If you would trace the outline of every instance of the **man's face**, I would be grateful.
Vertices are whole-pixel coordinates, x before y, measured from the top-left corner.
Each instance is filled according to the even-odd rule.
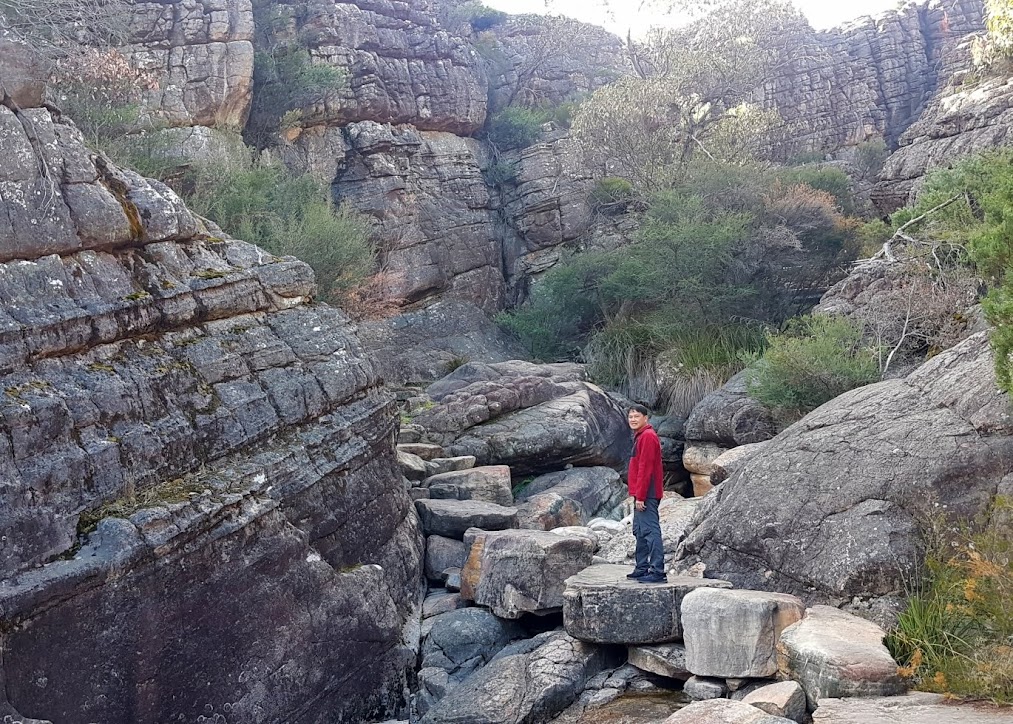
[[[648,417],[636,410],[630,410],[628,413],[628,422],[629,426],[634,432],[638,431],[647,425],[648,421]]]

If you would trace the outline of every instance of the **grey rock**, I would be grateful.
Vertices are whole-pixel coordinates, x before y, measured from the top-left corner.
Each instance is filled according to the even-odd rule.
[[[30,108],[42,105],[46,84],[46,64],[37,52],[26,43],[19,42],[11,38],[3,37],[0,41],[0,87],[10,101],[22,108]]]
[[[413,700],[415,711],[421,715],[426,712],[443,697],[451,686],[449,674],[446,670],[438,667],[425,667],[418,672],[418,690]]]
[[[439,499],[470,500],[484,501],[510,507],[513,503],[511,480],[511,472],[509,466],[481,466],[465,470],[438,474],[427,479],[424,484],[430,491],[432,498]]]
[[[443,537],[438,535],[429,535],[426,540],[425,564],[424,568],[426,577],[434,581],[441,581],[445,570],[449,568],[461,568],[467,556],[465,545],[462,541]]]
[[[708,700],[695,702],[677,712],[665,720],[663,724],[790,724],[791,720],[770,715],[752,706],[743,703],[724,699],[716,698]]]
[[[476,462],[475,458],[471,456],[460,456],[458,457],[445,457],[437,458],[427,462],[426,466],[429,477],[448,473],[468,470],[474,467]]]
[[[482,608],[464,608],[435,616],[427,621],[430,625],[421,647],[421,664],[423,669],[433,667],[446,671],[454,683],[463,680],[477,668],[484,665],[509,643],[522,637],[524,631],[515,623],[500,619]]]
[[[1010,717],[1005,710],[966,705],[955,705],[943,695],[920,692],[913,692],[902,696],[840,699],[834,698],[822,699],[813,715],[813,724],[879,724],[887,721],[894,724],[1006,724]]]
[[[775,436],[777,429],[770,410],[748,395],[748,371],[743,371],[734,376],[721,388],[703,398],[694,408],[685,424],[684,434],[686,441],[708,442],[727,447],[731,447],[764,441]]]
[[[461,591],[463,597],[490,608],[495,614],[504,618],[517,618],[525,613],[546,614],[562,607],[564,583],[566,579],[590,565],[596,544],[594,540],[584,535],[551,531],[509,530],[498,532],[474,532],[467,535],[471,542],[469,554],[461,575],[462,582]]]
[[[428,473],[425,460],[418,456],[408,452],[398,449],[397,452],[397,460],[403,475],[410,481],[420,481],[427,477]]]
[[[461,589],[461,569],[457,567],[453,567],[444,570],[442,576],[442,581],[444,586],[448,591],[455,592],[459,592]]]
[[[731,586],[725,581],[675,576],[670,576],[667,583],[646,585],[625,577],[633,568],[619,565],[594,565],[567,580],[563,598],[564,626],[569,634],[581,640],[598,643],[631,644],[650,644],[665,643],[680,640],[683,634],[680,618],[682,601],[690,591],[703,587],[727,588]]]
[[[692,675],[686,665],[686,648],[680,644],[660,644],[651,646],[631,646],[628,650],[628,662],[639,669],[674,679],[685,680]]]
[[[427,535],[439,535],[450,538],[463,539],[464,533],[470,528],[480,528],[484,530],[500,530],[517,527],[517,509],[479,501],[435,500],[417,500],[415,504],[420,517],[423,528]]]
[[[682,690],[691,698],[700,701],[714,699],[720,699],[726,697],[728,693],[728,689],[724,681],[719,678],[710,678],[694,675],[687,679]]]
[[[444,451],[440,446],[416,442],[412,443],[399,442],[397,448],[398,452],[402,452],[414,455],[425,461],[431,461],[435,459],[444,457]]]
[[[778,663],[781,674],[801,682],[808,698],[810,710],[815,708],[821,699],[860,696],[884,696],[902,694],[907,687],[898,674],[898,667],[883,643],[885,632],[876,624],[827,606],[815,606],[807,611],[805,618],[782,632],[778,646]]]
[[[583,525],[598,516],[606,516],[618,512],[620,505],[627,496],[626,487],[615,470],[605,467],[576,468],[538,476],[529,483],[517,497],[520,527],[547,530],[567,526]]]
[[[766,678],[777,673],[776,647],[779,637],[784,629],[801,620],[805,612],[804,603],[792,595],[742,590],[701,589],[688,594],[682,602],[682,622],[686,647],[687,667],[695,674],[714,677]]]
[[[547,721],[571,704],[583,691],[588,680],[613,664],[608,650],[582,643],[563,633],[554,633],[543,638],[533,651],[500,657],[484,667],[450,692],[420,720],[422,724],[449,724],[453,722],[475,724],[504,724]]]
[[[743,467],[754,457],[762,453],[767,444],[767,441],[742,445],[731,449],[715,458],[711,464],[710,483],[718,486],[738,470]]]
[[[750,693],[742,699],[743,703],[749,704],[771,715],[789,719],[800,724],[804,724],[808,719],[807,697],[801,686],[796,681],[784,681],[761,687]]]
[[[422,615],[423,619],[427,619],[435,616],[462,608],[468,607],[468,602],[461,597],[459,593],[449,592],[444,589],[433,589],[425,598],[423,602]]]
[[[700,500],[695,498],[687,499],[672,493],[667,493],[659,505],[659,514],[666,560],[666,565],[671,561],[686,531],[690,528],[694,515],[700,504]],[[617,532],[602,543],[599,554],[611,563],[633,565],[636,541],[631,527],[628,523],[621,532]]]
[[[890,380],[849,392],[819,408],[772,440],[767,447],[704,500],[678,553],[678,566],[703,563],[740,587],[785,591],[813,601],[880,597],[902,589],[918,565],[917,512],[938,506],[953,518],[972,518],[990,503],[1004,477],[1012,472],[1013,434],[1006,396],[997,390],[987,334],[979,334],[934,358],[903,379]]]

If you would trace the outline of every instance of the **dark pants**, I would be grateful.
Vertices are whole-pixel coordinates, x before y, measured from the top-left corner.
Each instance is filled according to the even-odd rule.
[[[635,509],[633,519],[633,532],[636,538],[636,548],[635,555],[637,572],[647,572],[653,574],[664,574],[664,551],[659,516],[659,500],[649,498],[645,503],[645,508],[642,512]]]

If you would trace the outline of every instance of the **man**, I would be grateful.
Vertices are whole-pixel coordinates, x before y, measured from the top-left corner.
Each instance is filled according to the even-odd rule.
[[[627,577],[642,583],[656,583],[667,582],[664,567],[664,553],[659,516],[659,505],[663,495],[663,476],[660,440],[648,420],[649,411],[641,405],[633,405],[628,412],[628,423],[635,436],[634,452],[629,464],[628,481],[628,492],[636,500],[633,521],[633,531],[636,538],[636,568]]]

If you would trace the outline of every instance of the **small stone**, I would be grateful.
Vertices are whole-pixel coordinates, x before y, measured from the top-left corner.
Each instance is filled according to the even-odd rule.
[[[806,693],[796,681],[783,681],[758,688],[744,697],[742,702],[756,707],[769,714],[790,719],[801,724],[806,720],[808,714]]]
[[[397,454],[397,461],[403,475],[411,481],[420,481],[427,477],[428,473],[425,460],[415,455],[398,450]]]
[[[712,678],[697,676],[691,676],[685,683],[683,689],[685,694],[695,700],[703,700],[723,698],[727,695],[728,691],[726,684],[722,679]]]
[[[690,473],[690,479],[692,484],[694,497],[703,497],[712,490],[714,486],[709,475]]]
[[[446,569],[442,573],[442,575],[444,586],[448,591],[455,592],[459,592],[461,589],[461,569],[456,567]]]
[[[446,591],[445,589],[437,589],[428,594],[423,602],[422,617],[425,619],[455,610],[468,607],[469,603],[464,599],[458,593]]]

